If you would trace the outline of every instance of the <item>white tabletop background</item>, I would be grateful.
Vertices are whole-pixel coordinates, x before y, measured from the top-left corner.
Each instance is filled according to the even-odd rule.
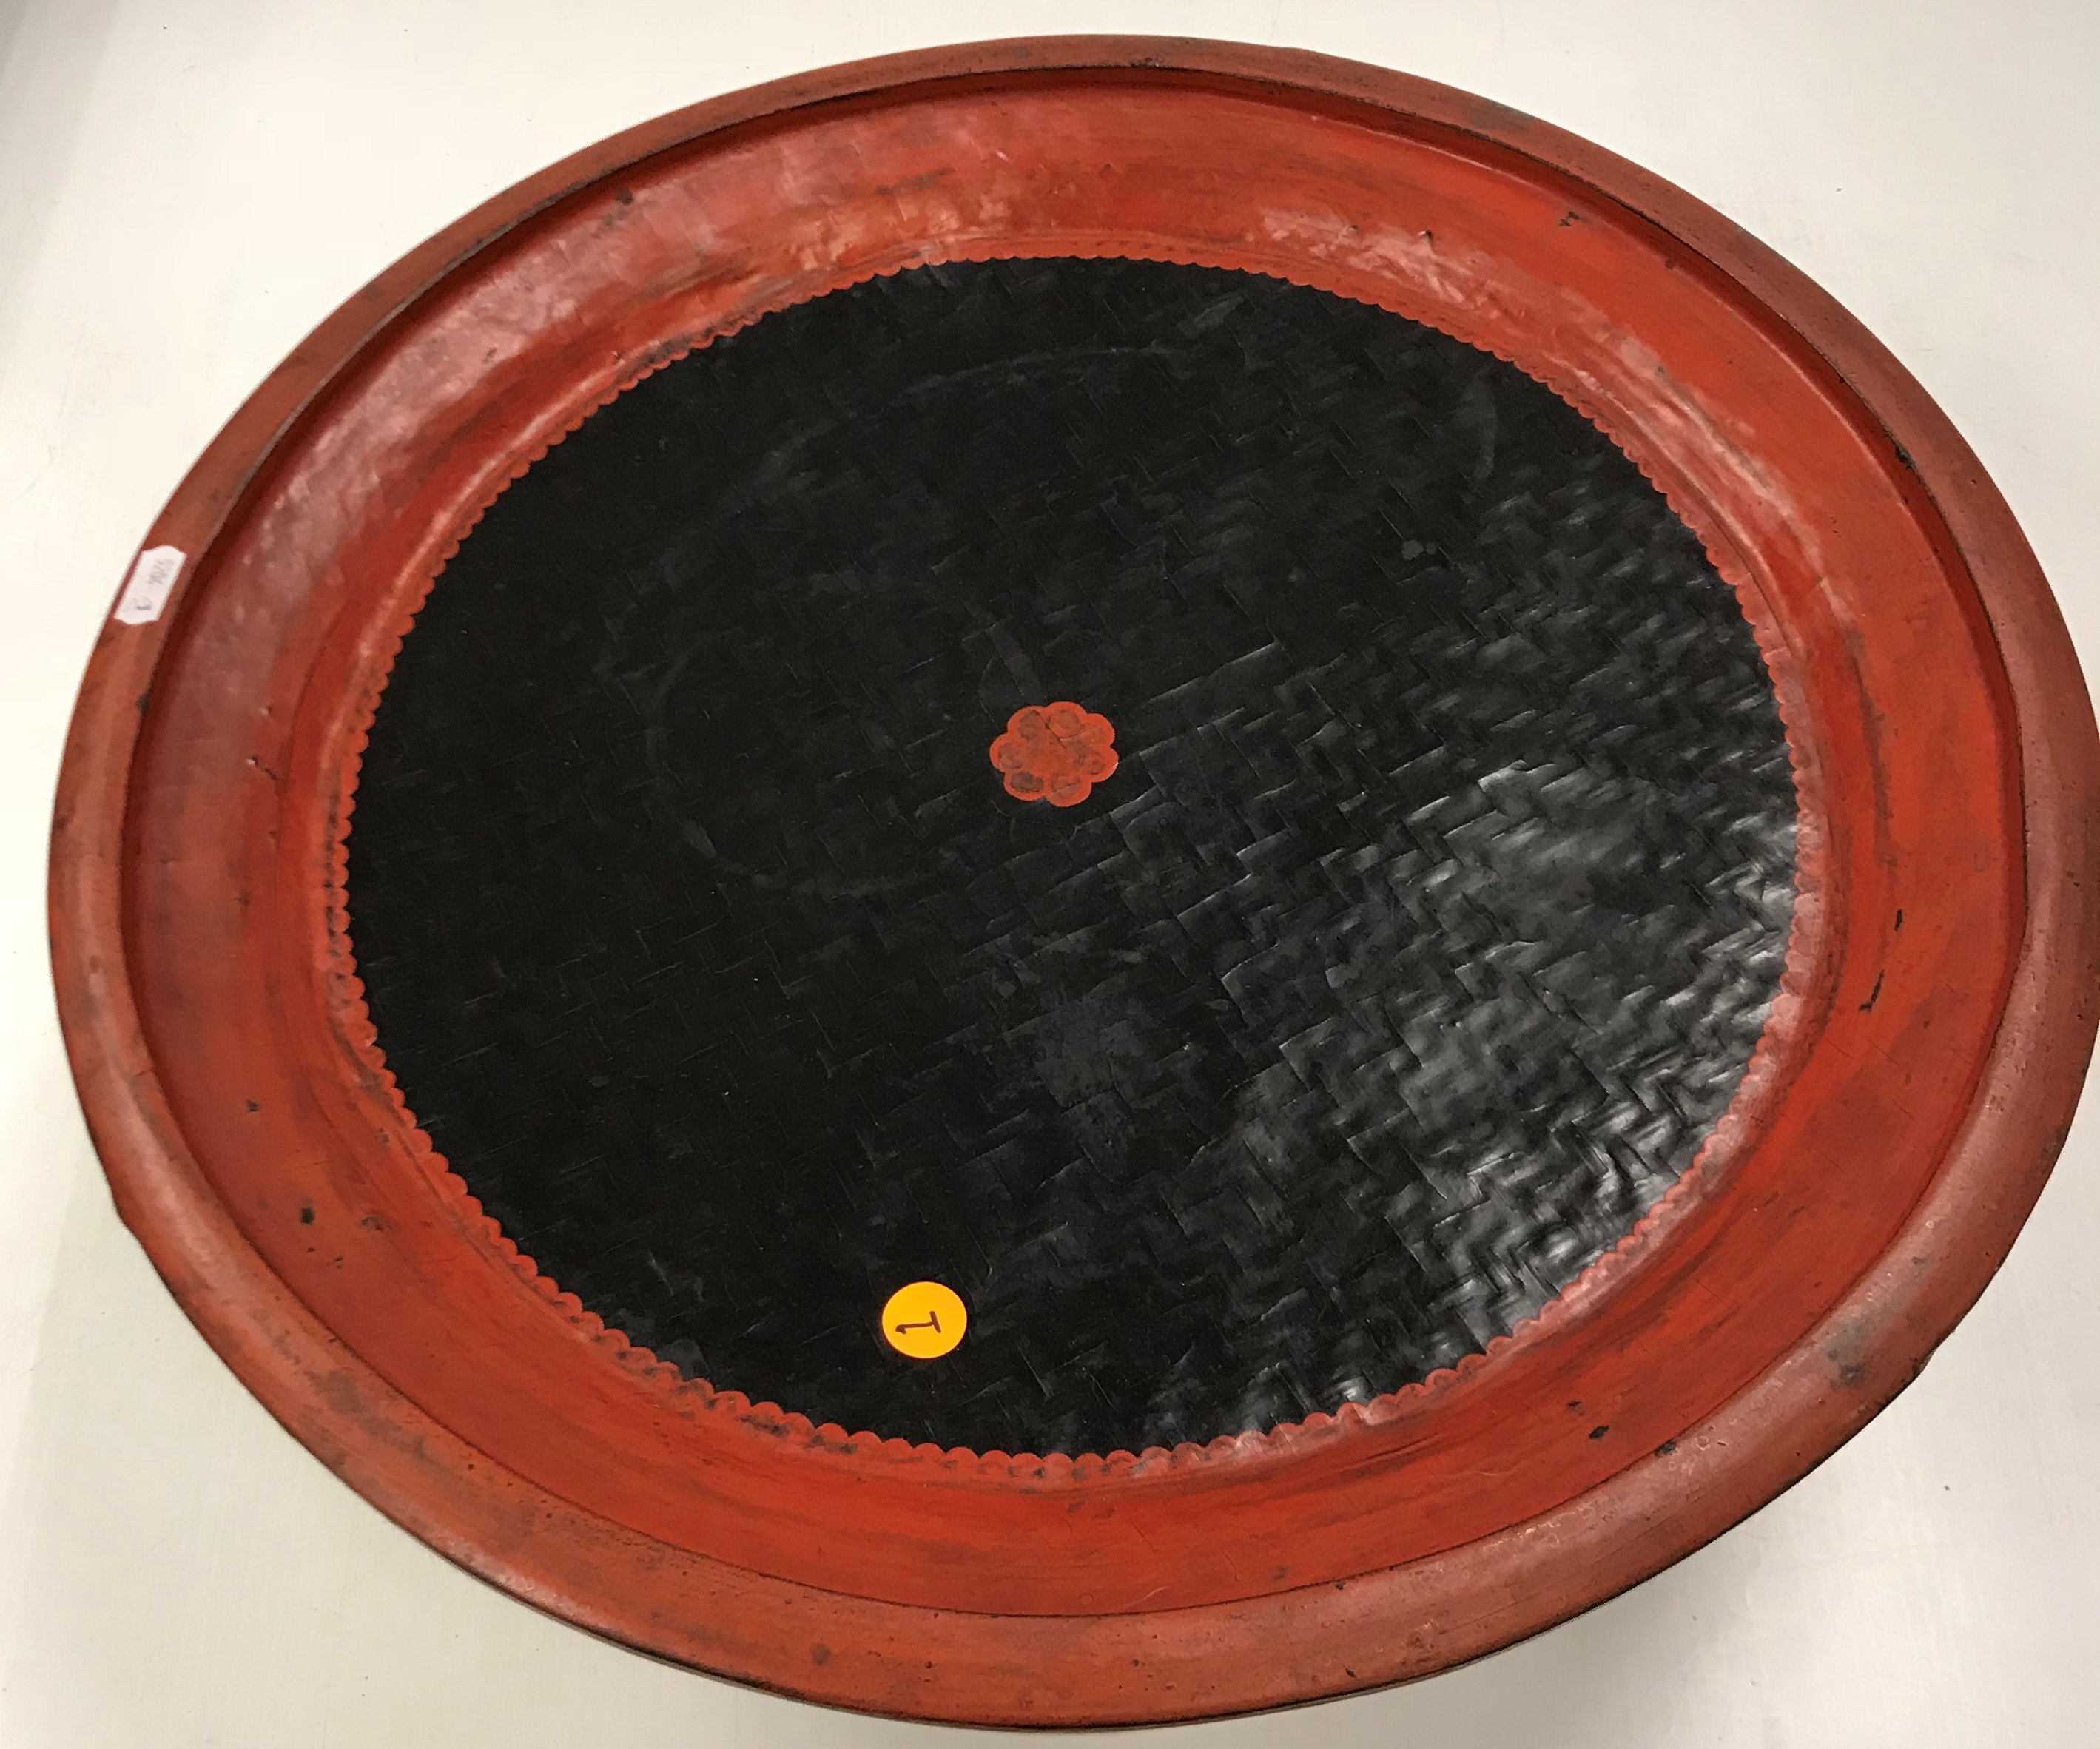
[[[651,1662],[543,1617],[452,1568],[368,1508],[283,1433],[193,1333],[114,1214],[73,1095],[50,994],[42,897],[47,819],[63,733],[82,667],[121,572],[154,512],[221,422],[302,335],[377,270],[489,194],[610,132],[697,99],[813,66],[939,42],[1055,31],[1155,31],[1312,47],[1432,76],[1533,112],[1646,164],[1729,214],[1820,279],[1893,347],[1980,451],[2051,575],[2090,669],[2100,645],[2100,0],[0,0],[0,1749],[506,1749],[964,1743],[987,1736],[828,1713]],[[2100,1720],[2100,1126],[2091,1105],[2002,1275],[1906,1396],[1817,1473],[1754,1519],[1651,1583],[1525,1645],[1431,1682],[1282,1716],[1170,1729],[1153,1741],[1202,1749],[1304,1742],[1617,1749],[2091,1749]]]

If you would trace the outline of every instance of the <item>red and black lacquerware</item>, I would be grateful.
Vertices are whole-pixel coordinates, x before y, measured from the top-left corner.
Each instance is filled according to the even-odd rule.
[[[821,1702],[924,1718],[1063,1725],[1187,1719],[1419,1676],[1556,1622],[1669,1564],[1797,1480],[1902,1389],[2002,1260],[2060,1145],[2092,1044],[2093,721],[2071,646],[2027,546],[1973,456],[1912,379],[1822,292],[1691,196],[1559,131],[1440,86],[1322,58],[1228,46],[1098,37],[943,49],[814,74],[698,106],[612,139],[501,196],[375,280],[262,386],[174,495],[88,670],[61,783],[51,888],[57,981],[76,1077],[121,1209],[192,1318],[291,1431],[398,1522],[520,1597],[646,1650]],[[934,1282],[968,1308],[963,1341],[915,1359],[879,1328],[888,1295]]]

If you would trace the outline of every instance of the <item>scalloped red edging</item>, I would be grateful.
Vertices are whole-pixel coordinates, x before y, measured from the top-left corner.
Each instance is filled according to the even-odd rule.
[[[432,1182],[471,1219],[489,1250],[514,1270],[548,1304],[628,1371],[714,1412],[845,1457],[881,1453],[1027,1479],[1084,1481],[1273,1452],[1317,1433],[1374,1425],[1478,1371],[1514,1347],[1576,1315],[1659,1237],[1680,1209],[1711,1187],[1714,1162],[1733,1158],[1746,1114],[1776,1091],[1787,1048],[1795,1041],[1817,952],[1821,840],[1798,690],[1785,681],[1784,640],[1747,571],[1703,514],[1648,465],[1589,403],[1556,381],[1445,322],[1379,299],[1374,306],[1416,320],[1496,356],[1552,390],[1610,438],[1698,537],[1714,568],[1736,593],[1771,678],[1796,784],[1796,898],[1780,987],[1734,1096],[1678,1179],[1614,1245],[1533,1315],[1457,1361],[1398,1390],[1271,1426],[1136,1452],[1015,1453],[911,1442],[866,1429],[850,1430],[682,1372],[586,1308],[517,1247],[421,1127],[387,1064],[363,997],[348,920],[348,842],[363,753],[401,644],[454,555],[505,490],[595,413],[660,370],[785,309],[922,264],[1045,258],[1048,252],[989,249],[927,253],[920,259],[850,275],[767,306],[743,320],[656,353],[527,452],[460,522],[373,668],[347,738],[324,898],[342,1032],[388,1093]],[[1017,771],[1000,764],[999,747],[1037,745],[1052,711],[1069,707],[1084,720],[1066,736],[1106,751],[1105,767],[1067,800],[1054,805],[1073,805],[1117,768],[1107,720],[1076,706],[1057,704],[1017,712],[990,751],[1010,794]],[[1186,266],[1221,267],[1191,252],[1059,251],[1074,258],[1122,258]],[[1270,275],[1299,287],[1330,290],[1306,277]],[[1046,721],[1021,729],[1031,710]]]

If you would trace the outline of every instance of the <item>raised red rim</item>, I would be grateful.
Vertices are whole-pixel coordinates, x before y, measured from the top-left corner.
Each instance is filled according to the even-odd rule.
[[[2080,889],[2097,786],[2092,713],[2054,603],[2003,502],[1923,391],[1823,293],[1690,196],[1559,132],[1436,86],[1315,56],[1141,39],[1067,39],[940,51],[833,70],[702,105],[611,140],[501,196],[374,281],[264,384],[179,490],[146,541],[193,554],[162,617],[104,631],[73,720],[51,872],[55,956],[68,1050],[120,1207],[192,1317],[280,1421],[390,1515],[466,1566],[588,1627],[708,1668],[823,1700],[922,1716],[1050,1724],[1167,1719],[1270,1705],[1423,1674],[1561,1619],[1693,1549],[1806,1471],[1900,1390],[2001,1260],[2060,1146],[2093,1041],[2093,910]],[[1540,374],[1612,430],[1670,492],[1758,617],[1804,776],[1820,939],[1797,941],[1789,1046],[1715,1172],[1567,1311],[1434,1393],[1284,1438],[1077,1462],[902,1449],[681,1386],[524,1271],[435,1175],[399,1170],[417,1136],[374,1064],[329,933],[324,888],[342,829],[340,777],[404,615],[491,488],[623,382],[723,328],[867,272],[972,252],[1149,253],[1284,273],[1428,319]],[[1008,235],[942,231],[906,184],[826,183],[827,163],[938,170],[942,153],[994,149],[1000,127],[1026,129],[1039,165],[1106,142],[1116,154],[1080,214],[1058,184],[1005,186]],[[468,382],[448,350],[587,227],[607,262],[566,280],[509,365]],[[693,218],[695,193],[746,249],[735,273],[679,267],[624,213]],[[805,259],[814,221],[779,218],[785,164],[819,201],[829,254]],[[1405,200],[1436,201],[1445,250],[1397,249]],[[1343,242],[1353,199],[1386,230]],[[372,490],[338,523],[347,465]],[[1574,238],[1533,236],[1549,205]]]

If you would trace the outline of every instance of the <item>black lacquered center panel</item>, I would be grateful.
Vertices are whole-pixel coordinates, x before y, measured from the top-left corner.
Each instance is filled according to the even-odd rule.
[[[651,377],[592,417],[505,491],[447,568],[400,654],[372,730],[349,838],[351,937],[382,1045],[411,1108],[490,1214],[562,1289],[687,1372],[847,1429],[1004,1451],[1107,1451],[1265,1427],[1401,1387],[1507,1332],[1622,1236],[1681,1174],[1735,1091],[1777,988],[1793,904],[1794,788],[1769,678],[1734,597],[1659,496],[1597,429],[1510,365],[1393,315],[1263,278],[1141,262],[1060,260],[917,269],[779,313]],[[938,1359],[906,1359],[877,1327],[890,1293],[920,1280],[951,1287],[968,1311],[964,1340]],[[1100,778],[1012,777],[1028,760],[1104,764],[1105,720],[1114,768]],[[1039,722],[992,758],[1017,713],[1063,703],[1066,742]]]

